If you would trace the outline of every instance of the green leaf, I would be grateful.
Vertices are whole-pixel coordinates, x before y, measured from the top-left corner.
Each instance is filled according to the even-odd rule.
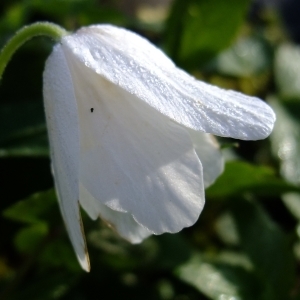
[[[299,86],[300,78],[300,47],[295,45],[289,44],[284,44],[279,46],[275,54],[275,69],[274,69],[277,86],[279,90],[280,96],[287,99],[293,99],[295,98],[300,99],[300,84]]]
[[[279,194],[291,191],[299,191],[299,188],[294,186],[275,176],[274,171],[268,167],[252,165],[248,163],[240,161],[231,161],[226,163],[225,170],[223,174],[217,179],[214,185],[207,189],[206,194],[208,198],[227,198],[240,195],[242,193],[252,193],[257,195],[272,196],[278,196]]]
[[[281,103],[273,97],[269,102],[276,114],[276,121],[274,129],[270,137],[273,152],[275,156],[279,159],[280,163],[280,168],[282,176],[287,180],[295,184],[300,184],[300,126],[299,117],[296,113],[300,111],[300,102],[289,102]]]
[[[173,4],[168,22],[166,28],[166,47],[168,52],[177,63],[189,67],[206,63],[219,52],[229,46],[234,39],[242,23],[247,11],[249,5],[251,0],[231,0],[227,1],[219,0],[210,1],[204,0],[175,0]]]
[[[82,269],[78,263],[77,259],[71,244],[64,234],[61,236],[57,236],[53,239],[47,242],[46,246],[39,254],[38,260],[42,266],[53,267],[58,267],[67,269],[75,273],[81,273]]]
[[[0,22],[0,32],[2,33],[7,31],[8,30],[13,31],[17,30],[24,24],[25,14],[24,6],[20,3],[14,3],[13,5],[12,3],[1,17]],[[2,41],[3,35],[1,34],[0,41]]]
[[[49,190],[49,191],[37,193],[31,196],[26,199],[20,201],[3,211],[3,216],[9,219],[20,222],[30,224],[43,223],[45,220],[44,215],[46,215],[52,207],[57,206],[56,202],[56,198],[54,190]]]
[[[258,299],[270,299],[277,300],[287,299],[295,279],[295,270],[293,254],[286,235],[283,232],[267,215],[261,207],[256,203],[240,199],[241,200],[232,202],[231,208],[238,232],[241,246],[250,259],[254,266],[254,270],[264,286],[263,297]]]
[[[48,227],[46,223],[38,223],[31,226],[29,226],[20,230],[19,231],[15,237],[14,241],[17,248],[19,252],[28,254],[34,252],[41,243],[43,239],[47,236],[48,232]]]
[[[182,280],[195,287],[205,295],[211,299],[219,300],[222,299],[227,299],[246,300],[259,299],[260,291],[260,287],[255,277],[242,266],[232,264],[203,257],[199,255],[194,255],[193,258],[176,270],[177,276]]]

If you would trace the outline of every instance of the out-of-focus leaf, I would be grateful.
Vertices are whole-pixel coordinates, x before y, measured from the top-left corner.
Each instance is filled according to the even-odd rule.
[[[300,260],[300,240],[298,239],[296,243],[295,243],[293,248],[295,256],[298,261]]]
[[[22,132],[19,136],[16,136],[9,140],[5,143],[0,146],[0,157],[48,157],[49,155],[48,144],[48,140],[46,134],[46,130],[45,126],[41,126],[43,127],[38,127],[28,128]]]
[[[281,103],[273,97],[269,103],[270,103],[272,107],[276,114],[276,118],[277,118],[274,129],[270,137],[271,140],[272,150],[275,156],[279,158],[281,166],[281,172],[282,176],[292,183],[296,184],[300,184],[300,125],[299,120],[295,114],[300,111],[300,102]]]
[[[240,201],[234,201],[231,207],[233,215],[239,235],[241,246],[250,259],[254,266],[255,272],[260,279],[264,288],[263,297],[258,299],[270,299],[277,300],[288,299],[288,295],[291,289],[295,279],[294,259],[292,253],[287,237],[283,232],[267,215],[256,203],[240,199]]]
[[[287,193],[282,196],[282,199],[286,206],[293,215],[299,220],[300,220],[300,197],[299,193]]]
[[[239,238],[235,222],[234,221],[231,214],[227,212],[221,215],[216,221],[215,228],[218,235],[223,242],[230,245],[239,245]]]
[[[0,157],[15,156],[49,156],[48,145],[48,141],[45,123],[44,122],[44,116],[42,100],[40,104],[39,102],[24,103],[2,104],[0,108]]]
[[[175,0],[172,7],[166,29],[166,47],[168,52],[177,63],[189,67],[194,67],[206,63],[220,51],[226,48],[233,40],[242,22],[251,0],[231,0],[227,1],[219,0],[212,1],[202,0]]]
[[[107,5],[102,5],[100,1],[92,0],[87,1],[85,0],[50,0],[46,1],[42,0],[27,0],[27,6],[28,14],[35,11],[45,14],[48,18],[52,18],[58,22],[62,23],[66,27],[69,29],[76,29],[73,24],[75,19],[77,22],[76,27],[93,24],[100,23],[110,23],[118,25],[123,25],[127,22],[125,16],[112,6],[110,7],[108,1]]]
[[[293,99],[295,98],[300,99],[300,47],[295,45],[289,44],[284,44],[279,46],[276,52],[275,57],[275,77],[277,85],[279,90],[280,96],[289,99]]]
[[[41,244],[43,239],[44,239],[48,232],[48,227],[46,223],[39,223],[32,225],[22,229],[18,232],[14,240],[16,247],[17,248],[19,252],[28,254],[31,253],[36,250],[39,245]]]
[[[219,253],[217,257],[218,258],[218,262],[220,262],[231,265],[232,266],[239,266],[244,268],[245,270],[250,271],[252,272],[254,268],[252,263],[247,256],[243,253],[235,251],[223,251]]]
[[[166,300],[170,299],[174,299],[175,293],[174,288],[171,281],[166,280],[161,280],[158,284],[158,290],[161,298]]]
[[[7,9],[5,14],[1,16],[0,23],[0,32],[6,32],[9,30],[16,30],[20,28],[24,23],[25,16],[24,7],[25,6],[20,3],[15,3],[12,5]],[[3,36],[0,37],[0,43],[2,40]]]
[[[148,31],[157,33],[161,33],[163,31],[168,14],[169,8],[170,3],[167,1],[160,1],[158,5],[152,5],[152,3],[144,4],[142,3],[136,7],[136,15],[137,21],[136,19],[135,24],[136,28],[140,29],[144,31]]]
[[[132,245],[120,237],[113,231],[105,225],[99,228],[98,226],[97,230],[91,230],[87,237],[88,242],[98,251],[103,252],[103,258],[104,264],[106,264],[113,268],[120,269],[127,269],[129,268],[134,269],[140,266],[149,265],[151,264],[158,254],[157,255],[158,250],[157,243],[153,239],[149,238],[144,242],[138,245]]]
[[[56,198],[54,190],[50,190],[48,191],[34,194],[28,198],[20,201],[3,211],[3,216],[12,220],[29,224],[34,224],[42,222],[42,224],[45,220],[44,215],[48,213],[50,208],[57,205],[56,202]]]
[[[47,242],[47,246],[39,253],[38,259],[41,265],[49,267],[57,267],[61,268],[63,267],[73,272],[82,272],[80,265],[79,265],[73,250],[70,242],[66,238],[64,234],[61,239],[56,237],[52,240]]]
[[[275,195],[277,196],[283,193],[293,191],[299,191],[299,188],[294,186],[275,176],[274,171],[268,167],[252,165],[248,163],[240,161],[231,161],[226,163],[225,170],[223,174],[217,179],[214,185],[207,189],[206,193],[207,197],[216,198],[226,198],[239,195],[248,192],[253,194],[270,196]]]
[[[271,67],[271,61],[268,48],[265,43],[261,40],[257,38],[253,37],[247,37],[241,39],[234,45],[227,50],[219,54],[213,62],[211,66],[220,73],[227,75],[240,77],[249,77],[254,75],[259,74],[267,70]]]
[[[5,210],[3,216],[12,220],[24,223],[29,225],[20,229],[15,236],[14,241],[17,250],[22,253],[29,254],[34,254],[38,249],[38,259],[43,266],[59,267],[63,266],[72,271],[79,271],[80,269],[72,248],[70,243],[66,239],[65,235],[61,235],[60,228],[56,228],[56,221],[58,218],[61,220],[54,190],[49,190],[49,191],[37,193],[23,200],[18,202]]]
[[[183,265],[179,267],[176,271],[177,276],[182,280],[192,285],[208,297],[217,300],[224,299],[245,300],[260,299],[259,297],[261,289],[255,277],[244,268],[238,265],[233,265],[229,263],[214,261],[210,259],[204,258],[199,255],[195,255],[193,258]]]

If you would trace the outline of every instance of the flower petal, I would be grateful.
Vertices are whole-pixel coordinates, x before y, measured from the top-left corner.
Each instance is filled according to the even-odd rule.
[[[199,131],[189,130],[189,133],[193,142],[196,152],[202,164],[203,170],[204,182],[204,186],[206,187],[210,186],[223,171],[224,169],[224,160],[219,146],[214,136]]]
[[[86,190],[82,184],[80,184],[80,202],[82,206],[88,214],[93,220],[97,219],[100,216],[101,219],[105,221],[113,228],[117,231],[120,236],[134,244],[140,243],[146,238],[152,234],[151,232],[144,227],[138,224],[129,213],[115,211],[98,201]]]
[[[193,129],[222,136],[250,140],[262,139],[268,136],[272,130],[275,120],[275,114],[269,106],[258,98],[250,97],[234,91],[221,89],[197,80],[178,68],[158,49],[143,38],[127,30],[109,25],[98,25],[82,28],[75,33],[62,39],[63,48],[68,48],[72,54],[84,64],[113,83],[119,86],[159,111],[178,123]]]
[[[159,234],[165,232],[178,232],[184,227],[190,226],[196,222],[204,204],[204,194],[202,168],[200,161],[195,152],[192,142],[186,129],[176,124],[136,97],[100,76],[80,62],[65,49],[66,56],[72,73],[79,114],[81,155],[80,162],[80,182],[96,200],[116,211],[127,212],[140,224],[154,233]]]
[[[44,101],[47,125],[48,129],[52,162],[55,184],[61,212],[78,259],[83,269],[87,271],[90,271],[89,259],[81,220],[79,204],[78,176],[79,170],[79,144],[78,127],[77,106],[72,85],[72,81],[65,58],[59,44],[54,49],[46,63],[43,80],[44,80]]]

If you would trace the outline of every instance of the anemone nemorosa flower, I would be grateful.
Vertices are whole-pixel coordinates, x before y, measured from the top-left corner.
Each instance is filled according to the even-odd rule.
[[[143,38],[129,31],[109,25],[96,25],[84,28],[62,38],[60,43],[56,45],[46,63],[44,74],[44,98],[55,184],[63,217],[76,254],[83,268],[89,271],[89,262],[80,213],[79,203],[93,220],[100,217],[108,222],[123,237],[133,243],[138,243],[151,234],[174,233],[195,223],[204,205],[204,187],[212,183],[223,170],[223,161],[218,146],[210,134],[248,140],[262,139],[270,135],[276,117],[269,106],[259,99],[229,90],[224,90],[197,80],[176,66],[158,49]]]

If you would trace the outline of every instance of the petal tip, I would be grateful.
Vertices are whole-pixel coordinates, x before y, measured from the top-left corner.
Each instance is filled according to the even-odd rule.
[[[87,252],[86,252],[84,257],[82,258],[78,256],[77,257],[79,261],[80,265],[84,271],[88,272],[89,273],[91,269],[90,264],[89,256]]]

